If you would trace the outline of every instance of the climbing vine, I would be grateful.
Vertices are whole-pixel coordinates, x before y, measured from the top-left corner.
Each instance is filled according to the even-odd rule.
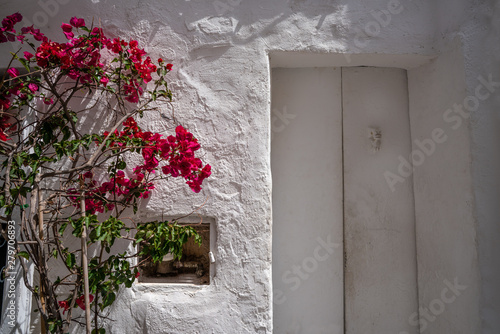
[[[33,294],[42,319],[43,332],[67,333],[73,323],[82,323],[89,333],[106,333],[101,324],[104,310],[113,303],[120,288],[131,287],[139,275],[138,266],[130,259],[137,257],[159,261],[169,252],[177,258],[182,257],[182,246],[191,236],[199,244],[202,240],[193,228],[170,221],[139,223],[130,218],[139,208],[141,201],[151,196],[156,184],[181,177],[194,192],[200,192],[203,181],[211,175],[211,167],[196,156],[200,146],[194,135],[176,122],[175,115],[166,116],[174,129],[169,136],[142,130],[137,120],[146,113],[161,112],[160,108],[173,98],[166,79],[173,65],[161,59],[153,61],[135,40],[108,38],[101,27],[87,27],[84,19],[75,17],[61,26],[65,42],[54,42],[33,26],[17,27],[23,17],[16,13],[5,18],[0,29],[0,43],[18,43],[19,51],[13,53],[9,65],[0,82],[0,152],[1,156],[0,187],[1,219],[5,222],[15,221],[19,236],[16,243],[16,259],[23,267],[25,285]],[[137,254],[119,253],[112,249],[119,239],[142,245]],[[85,321],[77,315],[76,308],[85,309]],[[31,264],[34,268],[37,284],[28,274]],[[2,232],[6,240],[7,226],[2,223]],[[55,273],[53,267],[64,268]]]

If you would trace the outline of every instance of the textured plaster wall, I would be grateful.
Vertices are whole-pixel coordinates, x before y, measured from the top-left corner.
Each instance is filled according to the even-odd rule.
[[[321,54],[390,54],[384,63],[400,55],[435,56],[449,49],[453,41],[458,39],[462,46],[456,52],[463,53],[466,95],[474,91],[479,73],[500,79],[498,48],[500,8],[497,1],[469,1],[443,0],[438,3],[420,0],[366,0],[360,1],[334,0],[230,0],[143,1],[97,0],[74,1],[66,0],[17,0],[0,2],[0,12],[3,16],[19,11],[31,21],[43,26],[53,39],[61,40],[60,23],[76,15],[103,27],[112,36],[136,39],[155,57],[160,56],[175,64],[170,80],[175,99],[174,104],[179,120],[195,133],[203,145],[205,160],[213,165],[213,176],[201,194],[193,195],[180,184],[159,188],[140,214],[146,217],[186,213],[209,197],[200,213],[216,218],[217,239],[216,254],[216,272],[211,285],[202,287],[138,285],[122,294],[113,310],[109,327],[112,333],[272,333],[271,244],[270,105],[269,53],[273,51],[290,51]],[[481,317],[482,333],[496,333],[500,330],[499,309],[500,254],[499,195],[499,100],[498,93],[482,103],[467,121],[471,143],[462,149],[472,151],[472,160],[463,162],[472,167],[472,191],[470,212],[475,216],[468,231],[469,241],[477,245],[477,256],[465,263],[479,263],[479,267],[470,267],[480,291],[480,306],[475,303],[469,304],[475,328],[478,313]],[[164,131],[164,124],[156,114],[144,118],[141,125],[156,131]],[[465,315],[455,312],[452,318],[437,318],[452,322]],[[341,56],[344,63],[354,64],[349,56]],[[0,51],[12,50],[11,45],[2,45]],[[7,59],[1,58],[0,66],[6,67]],[[455,332],[468,333],[466,329],[457,328]],[[461,260],[457,257],[455,265],[461,268]],[[457,189],[469,193],[471,189]]]

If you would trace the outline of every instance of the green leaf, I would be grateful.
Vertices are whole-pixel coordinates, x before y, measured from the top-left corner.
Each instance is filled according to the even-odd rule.
[[[28,187],[21,187],[19,191],[20,195],[24,197],[26,197],[28,192],[31,192],[31,189]]]
[[[71,269],[75,266],[76,262],[76,258],[74,254],[73,253],[69,253],[66,259],[66,263],[69,268]]]
[[[25,251],[21,251],[17,253],[18,258],[19,256],[25,258],[27,260],[29,260],[29,254]]]
[[[66,126],[64,126],[61,130],[63,134],[63,139],[61,140],[65,141],[69,139],[71,135],[70,129]]]
[[[81,237],[82,231],[82,219],[77,219],[79,220],[74,221],[70,219],[71,224],[73,228],[72,234],[76,237]]]
[[[21,63],[26,69],[29,73],[30,69],[29,66],[29,62],[25,59],[24,58],[20,58],[18,59]]]
[[[115,293],[111,292],[109,292],[105,297],[103,300],[103,307],[106,307],[112,304],[114,301],[116,297]]]
[[[35,145],[34,147],[34,151],[37,156],[40,156],[42,153],[42,149],[40,145]]]
[[[62,237],[63,235],[65,230],[68,225],[68,222],[66,222],[62,224],[59,230],[59,233]]]
[[[96,330],[98,329],[93,329],[91,333],[92,334],[105,334],[106,332],[104,328],[99,328],[101,329]]]
[[[88,230],[89,227],[93,216],[85,216],[84,219],[85,225]]]
[[[21,167],[22,167],[24,161],[24,157],[20,154],[18,155],[16,155],[15,159],[18,166]]]

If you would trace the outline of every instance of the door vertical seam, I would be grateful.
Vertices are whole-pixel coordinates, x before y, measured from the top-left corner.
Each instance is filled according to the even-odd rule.
[[[344,179],[345,181],[344,172],[344,148],[344,121],[343,117],[344,113],[343,84],[343,72],[344,68],[342,66],[340,69],[340,78],[341,82],[340,86],[341,92],[340,91],[341,105],[341,149],[342,155],[341,160],[342,182],[342,243],[343,247],[342,262],[343,289],[343,330],[344,334],[346,333],[346,263],[347,265],[346,256],[346,247],[345,240],[346,242],[345,233],[345,194]]]
[[[419,260],[418,243],[417,224],[416,207],[415,184],[415,175],[412,171],[411,178],[411,185],[413,197],[413,210],[414,224],[415,246],[415,265],[416,275],[415,282],[416,286],[417,308],[416,312],[419,317],[416,319],[421,319],[420,314],[420,300],[419,277],[419,265],[418,267]],[[406,77],[407,96],[408,106],[407,108],[408,112],[408,123],[410,142],[410,151],[412,153],[413,145],[412,122],[410,107],[410,98],[411,98],[408,75],[408,70],[405,71]],[[417,328],[420,334],[420,321],[418,321]],[[410,154],[410,160],[411,158],[411,153]]]

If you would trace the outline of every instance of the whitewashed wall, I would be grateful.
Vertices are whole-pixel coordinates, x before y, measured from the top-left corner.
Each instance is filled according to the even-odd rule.
[[[110,333],[272,333],[270,121],[270,66],[304,67],[369,65],[408,68],[412,138],[424,138],[434,129],[446,125],[449,138],[415,173],[415,194],[417,217],[417,252],[419,259],[419,299],[423,308],[439,297],[446,280],[453,283],[455,279],[468,287],[444,313],[427,318],[427,333],[498,333],[500,329],[500,269],[499,178],[500,109],[499,84],[490,84],[491,94],[478,105],[456,132],[442,118],[443,113],[469,96],[475,96],[480,77],[500,82],[500,6],[498,1],[452,0],[433,1],[415,0],[304,0],[187,0],[183,1],[61,0],[5,0],[0,3],[1,16],[19,11],[30,21],[50,32],[52,38],[62,40],[59,25],[76,15],[103,27],[110,35],[138,40],[154,57],[161,56],[175,65],[171,78],[178,118],[201,140],[206,159],[213,167],[213,175],[202,193],[194,195],[179,184],[158,189],[142,213],[146,217],[157,217],[159,212],[173,214],[190,212],[193,205],[202,203],[207,195],[210,201],[201,209],[203,215],[215,217],[217,230],[216,273],[211,285],[202,287],[138,285],[122,294],[111,316],[116,320],[109,325]],[[162,131],[162,121],[153,115],[142,123],[153,130]],[[0,51],[12,50],[10,45],[2,45]],[[1,58],[1,66],[6,66],[7,59]],[[276,51],[296,51],[293,55]]]

